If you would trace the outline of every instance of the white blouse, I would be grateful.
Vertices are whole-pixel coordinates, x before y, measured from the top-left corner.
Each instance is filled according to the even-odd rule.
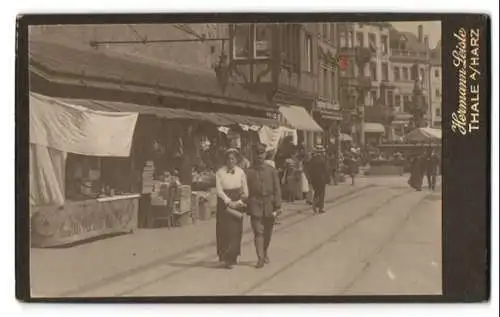
[[[246,175],[242,168],[236,166],[234,169],[234,173],[229,173],[227,167],[223,167],[219,169],[216,173],[216,189],[218,197],[220,198],[227,204],[232,201],[225,193],[224,190],[228,190],[242,188],[242,194],[244,197],[248,197],[248,189]]]

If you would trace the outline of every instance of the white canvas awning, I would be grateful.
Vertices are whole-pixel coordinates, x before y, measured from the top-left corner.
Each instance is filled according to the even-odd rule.
[[[385,128],[382,124],[378,123],[375,123],[365,122],[363,128],[364,126],[364,132],[367,133],[385,133]]]
[[[321,132],[324,130],[314,120],[311,116],[303,107],[295,106],[280,106],[279,109],[280,112],[286,120],[288,124],[289,124],[293,127],[298,130],[317,132]]]

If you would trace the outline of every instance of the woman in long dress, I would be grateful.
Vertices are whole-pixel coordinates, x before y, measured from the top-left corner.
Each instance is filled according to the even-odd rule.
[[[221,262],[224,262],[225,267],[229,269],[235,264],[240,253],[242,234],[243,218],[236,216],[228,211],[228,208],[242,212],[244,207],[244,203],[248,197],[248,190],[245,172],[241,168],[237,166],[238,160],[238,152],[234,149],[230,149],[226,151],[226,164],[216,172],[216,187],[218,199],[217,203],[216,226],[217,253]]]

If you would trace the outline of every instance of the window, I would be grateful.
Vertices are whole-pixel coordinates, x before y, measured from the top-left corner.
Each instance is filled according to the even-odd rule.
[[[441,98],[441,93],[439,88],[435,89],[435,96],[439,98],[440,96]]]
[[[386,102],[389,107],[393,107],[394,106],[393,93],[392,91],[388,91],[387,94],[387,102]]]
[[[308,34],[307,36],[306,34],[306,60],[307,58],[306,65],[306,71],[311,72],[313,71],[313,45],[312,36]]]
[[[331,43],[336,44],[336,30],[337,32],[336,28],[335,23],[330,23],[330,39]]]
[[[395,103],[394,101],[395,107],[399,107],[397,108],[401,107],[401,96],[399,95],[395,95]]]
[[[411,80],[415,80],[419,79],[417,77],[416,67],[411,67]]]
[[[328,34],[329,24],[327,23],[322,23],[322,35],[323,39],[328,39]]]
[[[328,69],[324,68],[326,69],[323,69],[323,93],[322,95],[326,98],[328,99],[329,97],[329,86],[330,86],[328,82]]]
[[[324,84],[325,84],[323,79],[324,77],[323,73],[325,70],[322,66],[319,70],[318,90],[318,95],[323,96],[324,88]]]
[[[381,38],[382,52],[386,54],[387,52],[388,54],[388,36],[386,35],[382,35]]]
[[[363,66],[361,65],[357,65],[358,72],[357,76],[365,76],[365,68],[363,64]]]
[[[405,110],[406,111],[409,106],[410,100],[409,101],[409,96],[404,96],[403,99],[403,106]]]
[[[435,115],[436,117],[440,117],[441,115],[441,108],[435,108]]]
[[[394,79],[395,81],[399,81],[401,79],[400,76],[400,68],[398,67],[394,67]]]
[[[347,47],[352,48],[353,46],[353,31],[348,31],[347,38]]]
[[[376,41],[376,35],[373,33],[369,33],[368,36],[368,40],[369,48],[373,50],[376,50],[377,46]]]
[[[362,32],[356,32],[356,47],[364,47],[364,37]]]
[[[389,72],[388,64],[386,63],[382,63],[382,79],[383,81],[387,81],[389,80],[389,76],[388,72]]]
[[[371,91],[370,94],[371,104],[374,105],[376,104],[377,100],[377,91]]]
[[[250,24],[237,24],[234,26],[233,47],[233,57],[236,59],[244,59],[250,57]]]
[[[420,69],[420,76],[419,80],[423,83],[425,83],[425,71],[424,69]]]
[[[403,67],[403,80],[409,80],[409,76],[408,69],[407,67]]]
[[[437,68],[434,72],[435,78],[439,78],[439,71]]]
[[[370,62],[370,77],[372,81],[377,81],[377,64],[374,62]]]
[[[265,24],[256,24],[255,27],[254,56],[257,58],[266,58],[271,56],[271,49],[272,29],[271,25]]]
[[[336,101],[336,100],[335,91],[336,93],[335,86],[336,79],[335,76],[335,70],[332,69],[330,73],[331,74],[330,79],[330,98],[332,101]]]

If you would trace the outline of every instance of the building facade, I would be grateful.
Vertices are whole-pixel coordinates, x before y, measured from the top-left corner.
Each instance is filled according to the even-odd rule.
[[[281,106],[297,106],[305,109],[308,114],[312,114],[316,107],[319,85],[318,75],[320,71],[320,65],[318,61],[320,24],[316,23],[260,23],[256,24],[235,24],[230,26],[231,76],[232,80],[244,86],[252,92],[265,95],[277,110]],[[318,141],[316,132],[302,131],[299,134],[299,142],[310,148]],[[325,101],[331,101],[332,93],[329,89]],[[328,87],[332,86],[331,79],[327,78]]]
[[[400,32],[393,28],[390,34],[391,55],[390,59],[392,80],[395,87],[393,94],[389,99],[389,103],[394,107],[394,120],[392,124],[392,133],[397,136],[402,136],[412,129],[412,119],[413,115],[412,106],[414,91],[417,84],[421,88],[421,92],[425,97],[426,104],[425,115],[426,125],[430,125],[431,115],[430,117],[431,91],[431,80],[430,53],[428,37],[423,34],[423,26],[419,25],[416,34],[409,32]]]
[[[322,127],[324,131],[322,143],[327,144],[338,142],[336,139],[340,134],[341,124],[343,118],[339,101],[339,54],[338,50],[339,42],[339,36],[338,25],[335,23],[320,23],[317,36],[318,40],[318,74],[316,90],[316,101],[314,109],[314,118]]]
[[[439,41],[437,45],[431,52],[430,61],[430,94],[431,98],[430,103],[430,117],[431,127],[436,128],[441,128],[442,116],[442,73],[441,50],[441,44]]]
[[[369,22],[365,23],[342,23],[340,27],[340,53],[349,57],[349,67],[340,74],[340,85],[341,105],[344,112],[345,125],[344,130],[351,129],[351,133],[356,135],[355,138],[360,144],[364,144],[367,137],[371,139],[370,143],[376,143],[386,132],[383,125],[390,103],[388,99],[392,97],[394,87],[391,83],[390,70],[391,55],[390,38],[390,24],[379,22]]]

